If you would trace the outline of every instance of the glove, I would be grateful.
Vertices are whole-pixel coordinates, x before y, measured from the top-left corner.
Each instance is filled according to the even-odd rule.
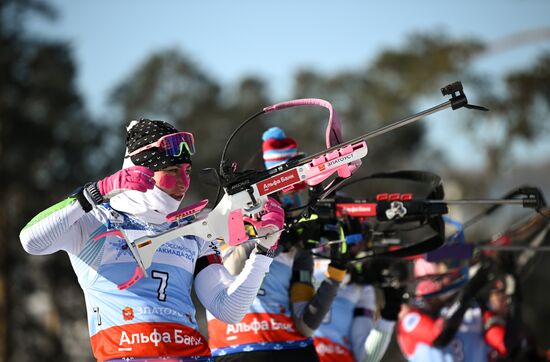
[[[490,265],[483,263],[476,273],[464,287],[461,292],[458,299],[449,307],[450,314],[444,317],[444,320],[442,330],[438,337],[434,340],[433,345],[438,348],[442,348],[446,346],[451,342],[458,331],[463,320],[465,314],[472,300],[478,296],[487,286],[492,274]]]
[[[347,255],[347,245],[344,240],[342,243],[335,243],[330,245],[330,262],[326,274],[329,278],[334,280],[340,283],[345,277],[348,264]]]
[[[382,288],[384,295],[385,301],[384,306],[381,310],[381,317],[389,321],[396,321],[400,311],[403,303],[405,288],[401,287],[396,288],[394,287],[386,287]]]
[[[259,238],[257,242],[258,243],[260,252],[266,252],[269,250],[273,250],[276,248],[280,235],[281,234],[276,232],[284,228],[284,211],[279,202],[270,197],[264,205],[264,211],[259,220],[254,222],[254,225],[257,231]]]
[[[153,189],[155,182],[153,178],[154,172],[147,168],[142,166],[133,166],[121,170],[97,182],[97,189],[103,200],[101,202],[109,199],[120,193],[129,190],[134,190],[142,192],[145,192],[150,189]],[[94,199],[96,201],[95,195],[91,195]]]
[[[291,230],[296,242],[300,242],[302,248],[307,249],[311,249],[317,247],[319,243],[321,236],[321,226],[318,219],[308,219],[292,224]]]
[[[341,282],[345,276],[349,260],[349,245],[347,244],[348,236],[357,234],[361,234],[361,225],[357,219],[348,217],[344,217],[338,221],[337,225],[339,230],[333,239],[340,239],[344,238],[346,240],[341,240],[341,243],[332,244],[330,250],[331,261],[327,273],[330,278]]]

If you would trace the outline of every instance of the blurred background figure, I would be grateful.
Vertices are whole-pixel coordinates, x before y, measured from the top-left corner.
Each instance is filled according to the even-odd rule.
[[[498,350],[499,356],[506,357],[507,351],[504,345],[505,326],[502,321],[497,319],[495,314],[489,311],[485,315],[475,299],[489,283],[488,267],[480,268],[469,282],[466,275],[456,268],[442,262],[438,263],[431,263],[419,258],[415,263],[415,278],[423,278],[418,282],[415,295],[419,306],[406,309],[400,319],[398,329],[398,341],[404,355],[411,361],[444,361],[448,360],[487,361],[491,350]]]
[[[403,300],[405,288],[397,285],[381,284],[377,283],[384,279],[384,269],[380,267],[379,259],[373,259],[359,263],[351,263],[365,248],[366,244],[364,240],[365,234],[359,221],[347,219],[341,220],[345,246],[347,252],[340,257],[345,264],[348,274],[342,284],[327,316],[314,335],[314,340],[321,362],[344,361],[381,361],[390,343],[395,325]],[[317,257],[315,261],[315,273],[316,279],[321,278],[329,263],[329,259]],[[377,293],[375,287],[380,287],[381,293]]]
[[[491,360],[498,361],[548,361],[550,357],[529,325],[525,322],[524,304],[529,298],[526,293],[529,288],[525,283],[531,273],[535,270],[537,259],[533,260],[537,252],[544,252],[544,243],[549,241],[550,219],[550,210],[545,206],[539,213],[527,216],[514,223],[504,231],[496,234],[484,245],[488,249],[482,249],[474,259],[481,264],[491,265],[492,279],[489,286],[482,291],[479,298],[486,313],[490,313],[494,316],[494,320],[506,326],[506,333],[504,337],[504,346],[507,352],[504,356],[496,350],[491,351]]]
[[[374,258],[355,265],[350,278],[354,283],[371,285],[374,289],[376,305],[374,311],[372,328],[369,332],[364,326],[364,321],[368,314],[361,313],[361,309],[365,307],[364,302],[361,298],[355,311],[351,334],[357,339],[353,342],[356,361],[371,362],[383,360],[394,336],[395,327],[404,301],[406,289],[405,284],[407,277],[406,262],[394,259]]]
[[[523,318],[522,308],[524,284],[527,270],[525,266],[543,241],[547,240],[550,221],[547,207],[542,208],[493,237],[489,241],[465,243],[465,225],[446,217],[446,224],[454,226],[456,230],[447,238],[446,245],[414,261],[415,292],[400,317],[397,340],[402,351],[409,360],[429,360],[506,361],[547,361],[547,356]],[[465,254],[462,250],[471,250]]]

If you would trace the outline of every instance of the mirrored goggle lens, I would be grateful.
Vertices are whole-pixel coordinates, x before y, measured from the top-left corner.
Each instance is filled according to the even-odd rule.
[[[161,148],[165,151],[167,155],[178,156],[185,151],[191,155],[195,155],[195,146],[194,142],[193,135],[189,133],[178,133],[166,136],[161,140]]]

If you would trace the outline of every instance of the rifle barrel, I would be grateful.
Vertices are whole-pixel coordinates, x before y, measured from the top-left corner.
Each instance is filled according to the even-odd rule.
[[[504,251],[513,252],[532,251],[543,252],[550,252],[550,246],[545,246],[523,245],[509,245],[505,246],[491,245],[485,245],[481,246],[474,246],[478,249],[489,250]]]
[[[467,198],[462,200],[425,200],[429,203],[443,203],[452,205],[453,204],[483,204],[500,205],[519,204],[523,204],[526,199],[472,199],[468,200]]]
[[[358,142],[370,139],[414,122],[434,113],[436,113],[445,109],[452,107],[452,101],[450,100],[433,107],[417,113],[400,120],[392,123],[353,139],[331,147],[322,151],[300,160],[297,165],[302,165],[306,164],[312,160],[329,152],[346,146]]]

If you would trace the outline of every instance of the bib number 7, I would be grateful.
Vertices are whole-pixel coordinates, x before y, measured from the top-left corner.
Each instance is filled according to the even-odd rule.
[[[160,301],[166,301],[166,291],[168,284],[169,275],[168,273],[155,270],[153,270],[152,273],[152,278],[155,279],[159,279],[160,283],[157,292],[157,299]]]

